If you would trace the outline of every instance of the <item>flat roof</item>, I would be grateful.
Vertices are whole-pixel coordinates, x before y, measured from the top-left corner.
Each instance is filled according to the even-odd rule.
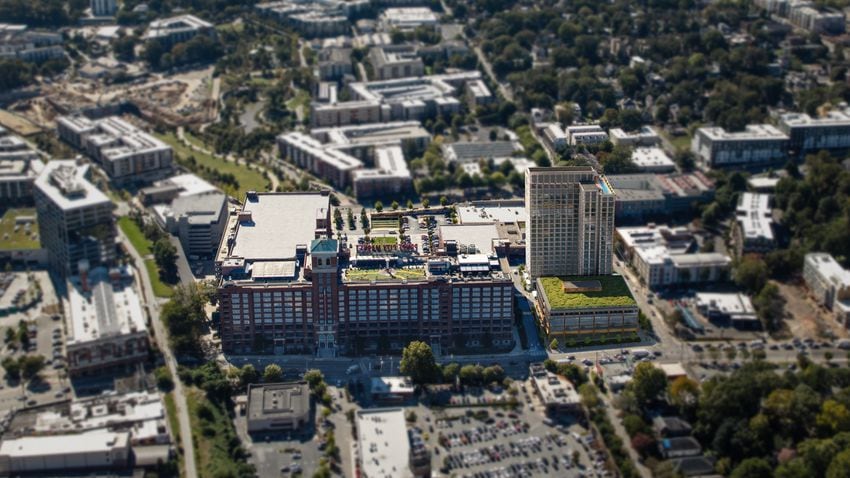
[[[539,278],[540,289],[545,295],[546,299],[553,310],[558,309],[609,307],[622,307],[635,306],[636,302],[622,276],[612,275],[598,276],[544,277]],[[564,292],[564,281],[598,281],[602,287],[602,291],[574,292]]]
[[[774,236],[772,228],[773,221],[772,216],[772,210],[770,206],[770,195],[757,193],[745,192],[740,196],[736,211],[737,220],[741,227],[745,239],[758,239],[773,240]]]
[[[675,162],[666,154],[662,148],[658,147],[637,147],[634,150],[631,158],[634,164],[642,169],[649,168],[657,169],[658,168],[663,168],[672,170],[675,169]]]
[[[111,273],[102,266],[88,271],[88,291],[83,286],[80,276],[71,277],[68,292],[70,307],[68,346],[81,344],[103,338],[130,334],[147,331],[146,322],[139,296],[133,285],[134,281],[132,270],[127,266],[112,269]],[[109,275],[121,277],[114,281]]]
[[[91,165],[85,164],[79,165],[73,160],[55,160],[47,162],[41,173],[35,180],[35,185],[59,207],[64,210],[69,210],[100,205],[111,205],[110,199],[86,178]]]
[[[441,225],[439,228],[439,234],[443,241],[455,240],[458,245],[474,245],[476,250],[481,253],[488,254],[493,252],[492,240],[500,238],[498,229],[495,223],[489,224],[471,224]]]
[[[835,260],[833,256],[827,253],[819,252],[806,254],[805,261],[814,267],[818,274],[826,278],[835,285],[842,287],[846,287],[850,286],[850,271],[845,269]]]
[[[414,391],[414,387],[411,381],[408,377],[373,377],[371,380],[371,393],[376,394],[412,394]]]
[[[771,124],[751,124],[746,126],[743,131],[730,132],[721,127],[701,127],[697,131],[713,141],[757,141],[770,140],[783,141],[789,139],[787,135]]]
[[[410,446],[407,431],[407,427],[403,408],[380,408],[378,409],[361,410],[357,412],[357,424],[361,471],[363,476],[371,478],[411,478],[413,474],[409,467]]]
[[[522,201],[506,201],[502,202],[497,201],[485,203],[470,203],[456,206],[458,217],[461,224],[491,223],[496,222],[508,223],[519,222],[526,223],[528,219],[528,215],[525,207]]]
[[[249,386],[248,395],[247,416],[249,420],[270,417],[277,417],[302,416],[310,411],[310,391],[307,382],[301,381],[299,382],[292,382],[265,384],[261,385],[253,384]]]
[[[0,444],[0,456],[7,456],[14,459],[19,458],[36,457],[56,455],[69,455],[102,452],[108,452],[117,448],[129,448],[129,432],[117,433],[101,430],[96,430],[83,433],[19,438],[15,439],[5,440]]]
[[[251,214],[251,221],[238,223],[232,252],[227,256],[244,258],[249,261],[258,260],[267,260],[295,258],[297,245],[308,245],[314,239],[317,222],[317,214],[329,212],[330,202],[328,194],[304,192],[306,193],[258,193],[252,198],[247,199],[242,210]]]
[[[727,315],[755,314],[755,310],[750,299],[747,295],[740,293],[720,293],[698,292],[696,296],[697,307],[704,307],[721,313]]]
[[[194,174],[188,173],[178,175],[152,183],[157,187],[174,186],[181,188],[177,196],[187,196],[219,191],[216,187],[205,180]]]

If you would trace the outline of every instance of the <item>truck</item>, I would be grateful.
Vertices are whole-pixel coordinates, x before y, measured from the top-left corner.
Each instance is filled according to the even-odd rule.
[[[651,354],[648,350],[644,349],[635,349],[631,351],[631,354],[637,359],[643,358],[648,356]]]

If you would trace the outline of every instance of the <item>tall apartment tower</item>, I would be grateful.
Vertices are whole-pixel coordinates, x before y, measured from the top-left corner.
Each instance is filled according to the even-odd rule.
[[[612,268],[615,198],[612,186],[590,166],[572,167],[530,168],[526,174],[525,201],[528,216],[526,258],[526,266],[533,279],[544,276],[602,275],[611,274]]]
[[[42,246],[48,251],[50,269],[64,277],[78,274],[78,263],[84,259],[92,266],[110,263],[115,257],[115,225],[112,213],[113,204],[106,195],[87,180],[89,165],[80,165],[74,160],[55,160],[47,163],[35,182],[34,195]]]

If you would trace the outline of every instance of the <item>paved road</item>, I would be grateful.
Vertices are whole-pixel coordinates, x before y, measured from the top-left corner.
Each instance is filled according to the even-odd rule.
[[[508,101],[513,102],[514,100],[514,96],[509,86],[499,81],[493,71],[490,63],[481,49],[475,45],[474,50],[484,70],[494,83],[498,85],[498,89],[502,96]]]
[[[163,354],[166,363],[174,379],[175,387],[173,391],[180,430],[181,443],[183,450],[185,473],[186,478],[198,478],[195,460],[195,451],[193,445],[191,424],[189,418],[187,404],[182,385],[177,375],[177,363],[169,345],[167,335],[159,315],[159,305],[152,292],[153,290],[142,259],[123,232],[118,228],[119,237],[133,257],[136,269],[141,280],[142,296],[151,318],[154,329],[156,339]]]

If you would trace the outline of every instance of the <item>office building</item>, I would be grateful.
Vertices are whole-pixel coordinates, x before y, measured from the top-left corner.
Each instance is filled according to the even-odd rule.
[[[34,194],[42,246],[48,251],[50,268],[62,276],[76,275],[79,261],[86,259],[92,267],[103,264],[108,264],[115,258],[115,225],[112,213],[113,205],[109,198],[88,181],[89,166],[69,160],[54,160],[47,163],[35,182]]]
[[[720,293],[698,292],[695,299],[696,309],[705,317],[712,322],[737,328],[751,330],[760,328],[760,323],[758,316],[749,296],[741,293]]]
[[[114,368],[141,363],[148,358],[148,335],[145,317],[138,292],[134,288],[134,276],[131,268],[125,266],[108,270],[104,266],[90,269],[85,260],[78,265],[79,275],[68,280],[68,317],[69,321],[66,354],[70,375],[98,373]]]
[[[744,131],[736,132],[728,132],[720,127],[703,127],[697,129],[691,143],[691,148],[702,165],[707,168],[737,166],[756,166],[778,162],[787,158],[787,152],[789,136],[770,124],[759,124],[757,125],[748,125]]]
[[[295,431],[306,425],[310,418],[310,389],[305,381],[296,382],[261,384],[251,384],[248,388],[246,413],[247,429],[249,433]]]
[[[170,205],[164,205],[154,206],[154,217],[158,224],[171,234],[179,238],[183,251],[187,256],[210,257],[214,255],[220,241],[226,222],[228,199],[226,194],[219,192],[205,194],[181,196],[172,201]]]
[[[613,247],[615,195],[607,180],[590,167],[574,167],[530,168],[526,174],[525,191],[525,202],[528,215],[526,265],[532,278],[547,276],[604,275],[611,273]]]
[[[355,250],[331,238],[329,195],[317,193],[250,193],[241,211],[230,217],[216,261],[222,345],[224,353],[314,353],[320,356],[333,356],[342,353],[359,354],[384,348],[399,350],[414,336],[427,341],[438,354],[442,347],[472,347],[486,345],[505,349],[513,345],[512,283],[509,277],[491,269],[489,259],[468,266],[453,258],[443,258],[444,268],[426,269],[424,262],[413,261],[413,245],[405,244],[376,248],[369,244],[357,244]],[[404,265],[418,264],[412,269]]]
[[[151,186],[144,188],[139,191],[139,197],[142,203],[147,206],[159,204],[168,204],[180,197],[184,197],[219,192],[219,189],[207,181],[192,173],[186,173],[173,176],[166,179],[154,182]]]
[[[388,476],[399,478],[425,478],[431,476],[430,464],[431,456],[420,432],[414,429],[408,429],[404,410],[400,408],[377,408],[379,409],[361,410],[356,412],[357,446],[355,457],[356,475],[365,478],[384,478]]]
[[[414,386],[409,377],[372,377],[370,384],[370,395],[374,403],[389,403],[394,402],[396,403],[409,401],[413,398],[415,390]]]
[[[418,54],[415,47],[407,45],[394,45],[390,46],[376,47],[369,50],[369,59],[374,71],[375,79],[380,80],[386,80],[409,77],[419,77],[424,75],[425,71],[424,64]]]
[[[632,146],[632,147],[645,146],[649,147],[661,144],[661,138],[657,131],[651,126],[642,126],[639,130],[631,132],[627,132],[620,128],[613,128],[608,131],[611,143],[615,145]]]
[[[407,31],[411,31],[420,27],[437,28],[439,24],[437,16],[433,11],[426,7],[406,7],[404,8],[387,8],[379,17],[379,22],[383,30],[389,32],[394,30]]]
[[[82,115],[60,117],[56,120],[58,133],[61,138],[75,147],[84,151],[102,167],[112,180],[118,183],[134,183],[145,182],[170,175],[173,167],[173,150],[169,145],[119,117],[108,117],[98,120],[92,120]]]
[[[740,195],[736,209],[736,227],[734,231],[734,240],[739,254],[754,252],[766,252],[772,250],[775,246],[775,237],[773,229],[773,220],[772,209],[770,205],[770,194],[744,192]]]
[[[562,337],[591,336],[613,334],[632,334],[638,331],[638,306],[622,276],[613,275],[597,276],[542,277],[535,280],[537,295],[536,306],[542,327],[548,337]]]
[[[24,25],[0,23],[0,58],[10,58],[30,62],[41,62],[52,59],[62,58],[64,54],[62,35],[60,33],[30,30]]]
[[[810,253],[805,256],[804,263],[803,276],[807,286],[817,302],[835,313],[837,320],[850,328],[850,271],[844,268],[830,255],[826,253]]]
[[[13,439],[4,439],[0,445],[0,475],[13,476],[24,474],[64,474],[77,472],[90,473],[99,470],[125,469],[131,464],[131,448],[128,432],[116,433],[103,430],[96,430],[84,433],[25,437]]]
[[[567,414],[579,412],[583,410],[580,396],[576,390],[574,385],[565,377],[550,372],[546,370],[542,363],[532,363],[529,367],[531,381],[535,391],[543,404],[546,412],[552,416],[558,416],[561,414]]]
[[[523,150],[518,142],[514,141],[504,141],[470,142],[460,141],[442,145],[443,155],[447,163],[457,163],[461,164],[474,163],[483,160],[487,161],[492,160],[512,157]]]
[[[215,32],[213,24],[203,20],[193,15],[186,14],[164,19],[155,20],[149,23],[148,28],[143,37],[145,41],[155,40],[160,41],[167,49],[176,44],[188,41],[198,35],[213,35]]]
[[[387,146],[374,149],[374,168],[357,170],[352,172],[352,179],[354,194],[357,198],[392,197],[401,197],[413,191],[413,180],[407,165],[402,148],[398,146]]]
[[[579,124],[568,126],[565,131],[569,139],[569,144],[573,146],[599,144],[608,140],[608,134],[597,124]]]
[[[676,168],[674,161],[667,155],[661,147],[636,147],[632,152],[631,160],[640,172],[660,174],[674,172]]]
[[[696,242],[693,235],[685,228],[672,228],[651,224],[643,227],[618,227],[616,231],[618,249],[625,260],[633,267],[644,284],[652,288],[704,282],[716,282],[725,280],[728,276],[732,261],[727,255],[713,252],[709,253],[695,252]]]
[[[608,181],[614,188],[616,199],[616,218],[618,222],[639,221],[655,217],[668,217],[690,214],[696,206],[713,200],[715,191],[715,182],[700,171],[692,173],[648,174],[628,174],[607,176]]]
[[[417,121],[399,121],[393,122],[343,126],[324,128],[313,128],[309,134],[329,147],[339,150],[365,161],[373,155],[372,149],[385,146],[400,146],[406,151],[417,153],[423,152],[430,143],[431,137],[430,133],[422,127],[421,123]]]
[[[90,4],[93,17],[109,17],[114,16],[117,11],[117,0],[91,0]]]
[[[789,113],[781,115],[778,123],[781,130],[789,136],[789,148],[793,151],[800,154],[823,149],[830,150],[842,150],[850,148],[850,115],[847,110],[827,112],[823,117],[812,117],[804,113]]]
[[[335,187],[344,189],[351,183],[351,172],[363,168],[363,162],[356,158],[336,149],[330,148],[325,148],[321,142],[310,136],[299,132],[288,132],[277,137],[278,146],[281,156],[287,158],[299,166],[322,178],[326,179]]]

